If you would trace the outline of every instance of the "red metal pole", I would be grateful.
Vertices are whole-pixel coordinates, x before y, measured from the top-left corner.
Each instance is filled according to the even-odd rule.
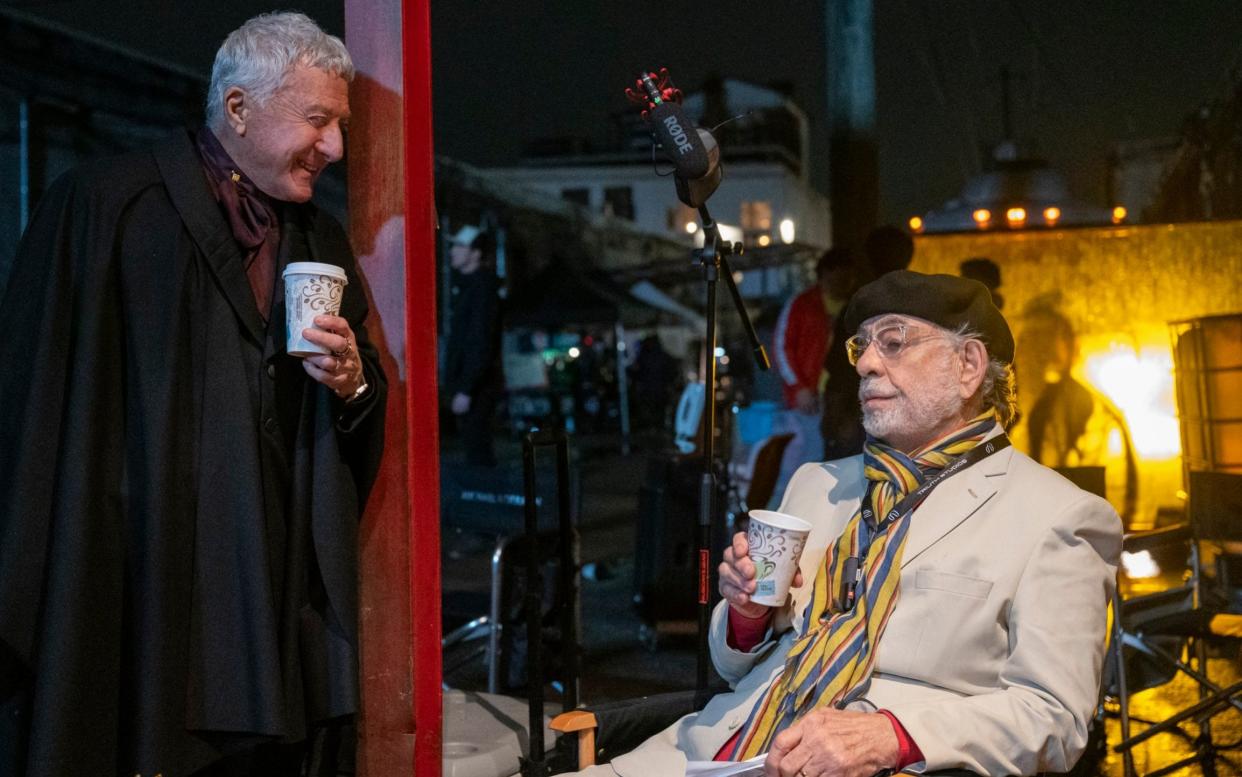
[[[349,232],[359,261],[372,312],[367,328],[379,351],[390,384],[384,457],[360,530],[360,561],[362,710],[359,718],[358,773],[363,777],[410,775],[437,777],[441,774],[440,597],[435,317],[435,254],[428,0],[345,0],[346,41],[358,71],[351,88],[352,129],[349,135]]]
[[[415,736],[413,773],[421,777],[438,777],[441,773],[442,730],[439,495],[439,467],[436,324],[435,219],[429,0],[410,0],[402,4],[403,100],[406,281],[405,286],[408,447],[408,472],[410,515],[410,592]]]

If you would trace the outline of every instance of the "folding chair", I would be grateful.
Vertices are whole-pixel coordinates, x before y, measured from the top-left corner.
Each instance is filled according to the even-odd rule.
[[[452,660],[445,655],[445,677],[483,655],[487,668],[487,692],[493,694],[507,693],[522,689],[525,683],[526,638],[523,630],[525,586],[523,577],[531,552],[539,553],[539,562],[544,568],[544,589],[541,593],[543,622],[553,621],[566,593],[556,584],[559,578],[559,535],[555,532],[540,532],[535,549],[525,535],[497,537],[491,557],[491,579],[487,613],[473,618],[442,637],[442,647],[446,652],[457,646],[485,639],[482,649],[454,653]],[[548,639],[556,641],[560,638],[553,630]],[[472,597],[460,597],[467,601]]]
[[[537,553],[545,569],[544,613],[550,620],[564,597],[572,594],[559,584],[559,558],[561,538],[557,510],[558,480],[554,466],[541,466],[538,481],[538,540],[534,548],[525,533],[524,470],[512,467],[478,467],[457,464],[442,469],[441,508],[443,528],[490,545],[490,584],[486,590],[445,591],[445,615],[460,624],[442,636],[442,649],[446,651],[444,673],[447,678],[482,657],[487,667],[487,693],[497,694],[519,690],[524,683],[526,643],[522,607],[525,588],[524,571],[532,552]],[[576,525],[581,496],[576,469],[568,472],[570,522]],[[577,558],[576,531],[573,535],[573,558]],[[465,649],[471,642],[479,646]]]
[[[794,436],[791,432],[771,436],[753,446],[745,464],[730,464],[730,473],[740,486],[744,484],[746,488],[745,495],[740,506],[743,512],[748,512],[751,508],[761,509],[766,507],[774,492],[779,475],[783,453]]]
[[[1203,569],[1203,543],[1242,542],[1242,474],[1210,472],[1190,472],[1190,522],[1125,536],[1124,550],[1134,553],[1178,543],[1187,545],[1189,574],[1184,584],[1164,591],[1122,599],[1118,592],[1113,600],[1114,622],[1106,687],[1119,702],[1121,739],[1113,749],[1123,755],[1125,777],[1135,776],[1133,748],[1159,734],[1174,733],[1193,741],[1194,754],[1147,773],[1147,777],[1157,777],[1197,763],[1205,775],[1215,775],[1215,759],[1222,746],[1212,740],[1211,718],[1231,707],[1242,712],[1242,681],[1223,686],[1211,680],[1207,672],[1207,640],[1213,636],[1237,635],[1242,616],[1224,613],[1207,587]],[[1198,684],[1198,701],[1137,733],[1132,733],[1131,696],[1137,691],[1165,684],[1180,672]],[[1196,722],[1199,731],[1193,736],[1180,727],[1187,722]]]

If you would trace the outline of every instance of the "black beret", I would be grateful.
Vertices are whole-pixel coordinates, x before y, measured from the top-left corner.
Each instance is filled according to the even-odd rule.
[[[1006,320],[993,303],[988,288],[980,282],[952,275],[926,274],[905,270],[898,270],[883,275],[859,289],[850,300],[844,314],[845,332],[853,334],[863,322],[875,316],[897,314],[917,317],[954,331],[964,324],[979,332],[991,356],[1010,364],[1014,357],[1014,340]]]

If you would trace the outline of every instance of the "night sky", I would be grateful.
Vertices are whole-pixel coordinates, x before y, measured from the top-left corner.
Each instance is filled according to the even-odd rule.
[[[949,199],[984,162],[988,148],[1001,138],[1001,67],[1012,71],[1014,133],[1068,174],[1076,194],[1104,205],[1107,156],[1115,141],[1177,135],[1186,114],[1225,91],[1230,72],[1242,62],[1242,4],[1233,0],[1151,0],[1083,2],[1072,0],[875,0],[876,57],[882,210],[886,219],[899,221]],[[689,91],[712,73],[763,83],[786,82],[813,123],[814,181],[827,189],[826,99],[823,3],[799,0],[759,3],[728,0],[709,2],[548,3],[435,0],[432,5],[436,151],[483,166],[514,163],[528,141],[541,136],[580,136],[606,140],[611,113],[628,109],[622,91],[640,70],[668,66],[678,84]],[[252,2],[100,2],[96,0],[11,0],[10,5],[207,74],[218,41],[260,6]],[[343,14],[339,3],[316,0],[299,6],[332,32],[342,32]]]

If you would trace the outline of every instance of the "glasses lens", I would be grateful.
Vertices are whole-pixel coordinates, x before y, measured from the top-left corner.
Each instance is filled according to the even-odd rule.
[[[899,355],[906,343],[904,327],[884,327],[874,338],[882,358],[891,359]]]

